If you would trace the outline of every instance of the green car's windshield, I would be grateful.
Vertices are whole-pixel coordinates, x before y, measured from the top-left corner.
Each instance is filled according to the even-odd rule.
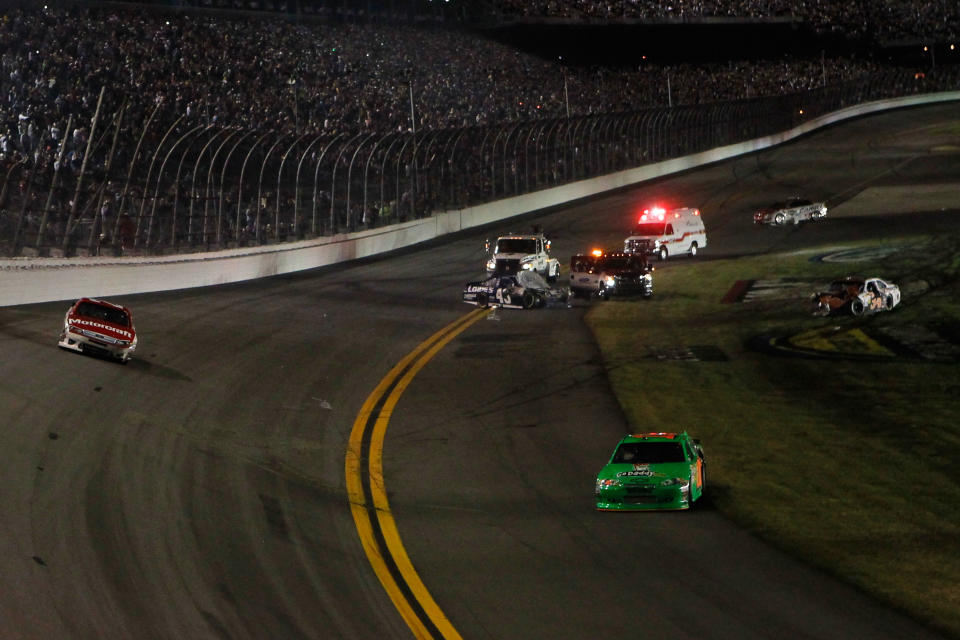
[[[614,455],[612,461],[614,463],[645,464],[684,462],[685,457],[682,445],[678,442],[627,442],[620,445]]]

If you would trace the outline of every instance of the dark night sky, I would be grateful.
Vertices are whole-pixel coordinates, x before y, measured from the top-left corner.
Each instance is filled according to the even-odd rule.
[[[787,23],[715,23],[707,24],[608,25],[516,25],[496,30],[491,35],[511,45],[554,60],[562,55],[566,63],[635,67],[643,62],[643,56],[654,62],[662,63],[730,60],[734,59],[775,58],[786,55],[801,56],[819,56],[822,50],[829,55],[847,55],[857,50],[858,44],[835,38],[819,36],[806,26]]]

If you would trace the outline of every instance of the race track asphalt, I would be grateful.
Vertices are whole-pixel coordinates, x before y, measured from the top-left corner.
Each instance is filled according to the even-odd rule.
[[[396,363],[429,336],[471,310],[458,301],[463,283],[481,275],[484,238],[541,223],[561,260],[590,246],[618,244],[636,207],[655,198],[702,208],[711,243],[697,260],[781,250],[911,229],[956,228],[957,201],[906,214],[858,207],[857,196],[872,188],[956,183],[960,164],[956,104],[879,114],[831,128],[785,146],[382,259],[245,284],[122,298],[135,314],[141,349],[128,367],[60,350],[54,346],[67,302],[0,309],[0,405],[3,409],[0,554],[0,637],[13,639],[88,638],[406,638],[412,635],[370,568],[351,517],[344,480],[344,455],[352,426],[365,399]],[[437,604],[463,638],[800,638],[936,638],[921,625],[742,533],[709,505],[689,512],[625,514],[595,512],[591,504],[594,476],[627,426],[607,383],[604,366],[578,305],[518,313],[504,310],[474,324],[434,356],[410,383],[392,414],[384,445],[385,489],[406,551]],[[759,230],[752,227],[750,212],[770,200],[797,194],[824,198],[844,214],[821,225]]]

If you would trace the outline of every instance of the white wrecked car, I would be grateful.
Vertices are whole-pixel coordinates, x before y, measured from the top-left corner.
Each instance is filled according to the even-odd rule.
[[[798,224],[805,221],[815,221],[826,217],[828,208],[824,202],[814,202],[808,199],[798,198],[793,198],[788,200],[772,204],[755,212],[753,218],[754,224],[764,224],[776,226],[787,224]]]
[[[890,311],[901,302],[901,294],[898,286],[878,278],[865,278],[853,276],[848,276],[833,281],[826,291],[815,293],[811,298],[813,314],[823,316],[838,312],[849,312],[856,317],[868,312]]]

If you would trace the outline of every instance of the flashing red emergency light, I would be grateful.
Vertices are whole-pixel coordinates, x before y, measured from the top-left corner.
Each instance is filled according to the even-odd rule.
[[[661,207],[654,207],[649,209],[644,209],[639,221],[641,222],[654,221],[663,221],[666,213],[665,209]]]

